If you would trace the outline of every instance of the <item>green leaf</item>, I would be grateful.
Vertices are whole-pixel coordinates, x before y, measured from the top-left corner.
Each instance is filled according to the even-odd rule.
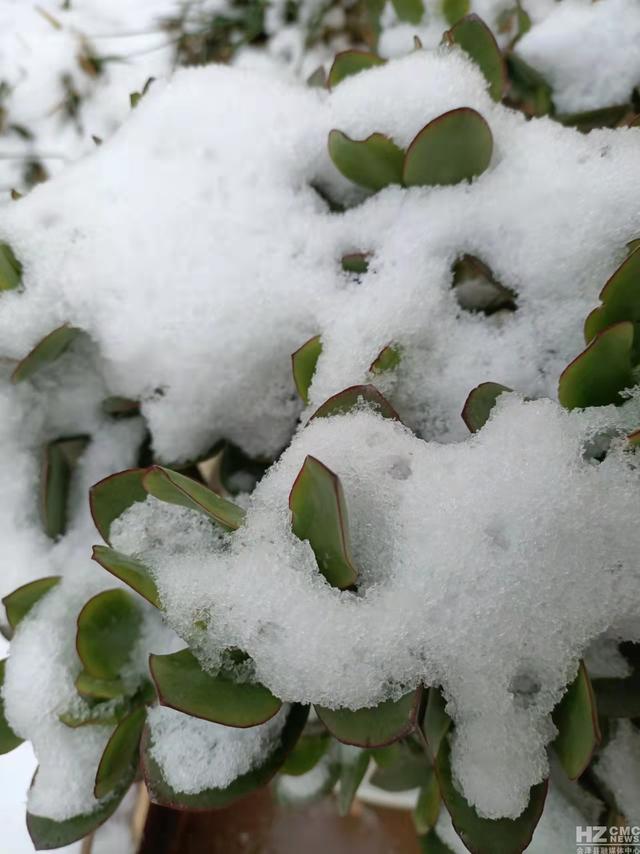
[[[467,15],[470,9],[470,0],[442,0],[442,13],[449,25],[453,25],[466,15]]]
[[[405,21],[411,24],[417,25],[421,21],[425,11],[423,0],[392,0],[392,4],[397,16],[400,21]]]
[[[507,78],[506,67],[499,47],[491,31],[483,21],[474,13],[461,19],[444,36],[446,43],[459,45],[479,67],[489,84],[489,92],[494,101],[500,101],[505,91]]]
[[[587,133],[594,129],[605,128],[616,128],[629,112],[630,108],[629,104],[618,104],[591,110],[574,113],[564,114],[556,114],[555,119],[562,124],[567,126],[574,127],[584,133]]]
[[[160,768],[153,758],[151,752],[152,743],[149,730],[145,729],[142,741],[142,756],[145,780],[152,802],[176,809],[199,810],[208,810],[223,807],[261,787],[265,786],[278,770],[297,741],[304,727],[308,713],[308,707],[295,704],[291,708],[277,744],[272,751],[257,767],[235,779],[226,789],[209,789],[193,794],[180,793],[171,788],[164,778]]]
[[[467,848],[475,854],[521,854],[528,846],[543,810],[548,784],[547,780],[531,788],[529,803],[522,814],[515,820],[507,819],[490,820],[479,817],[476,811],[466,800],[453,783],[450,760],[450,746],[447,738],[442,742],[436,761],[436,769],[442,798],[450,814],[454,828]]]
[[[553,720],[559,732],[553,745],[561,764],[570,780],[576,780],[586,769],[601,738],[595,699],[586,667],[581,660],[576,678],[568,687],[566,692],[553,714]]]
[[[398,345],[389,344],[383,348],[371,365],[369,370],[376,375],[394,370],[400,364],[401,358],[401,349]]]
[[[295,776],[299,776],[305,774],[314,768],[315,766],[325,754],[330,744],[330,738],[327,732],[315,735],[303,735],[288,756],[282,768],[281,773]]]
[[[611,718],[640,718],[640,671],[626,678],[601,678],[593,680],[592,685],[596,699],[598,712],[602,717]]]
[[[428,769],[429,777],[428,782],[421,787],[413,814],[413,819],[416,831],[420,836],[425,835],[435,827],[439,816],[441,805],[441,800],[439,787],[437,777],[432,767]]]
[[[140,561],[108,547],[96,544],[93,548],[92,558],[104,568],[129,586],[157,608],[161,608],[158,591],[149,569]]]
[[[329,730],[340,742],[362,747],[380,747],[391,743],[410,734],[414,730],[423,692],[419,689],[407,694],[398,700],[385,701],[374,707],[355,710],[343,709],[333,710],[319,706],[315,707],[318,716]]]
[[[441,692],[437,687],[431,687],[428,692],[427,700],[424,717],[422,724],[422,731],[433,761],[438,753],[443,740],[449,731],[452,722],[446,711],[446,704]]]
[[[118,678],[121,671],[128,661],[141,629],[142,617],[139,607],[131,595],[126,591],[118,588],[105,591],[91,598],[81,610],[77,620],[76,648],[79,656],[87,672],[98,679],[113,680]]]
[[[156,700],[155,691],[151,682],[145,679],[133,695],[122,694],[113,698],[96,700],[92,697],[84,701],[79,697],[75,699],[67,710],[58,716],[59,720],[67,726],[74,729],[89,726],[116,726],[137,707],[148,705]]]
[[[36,851],[55,849],[67,846],[89,835],[107,820],[116,810],[134,779],[132,774],[122,787],[91,813],[79,815],[63,821],[57,821],[27,812],[27,828]]]
[[[335,129],[329,132],[328,149],[331,160],[344,177],[357,184],[373,191],[378,191],[391,184],[401,185],[404,153],[390,138],[380,133],[374,133],[363,140],[353,140],[341,131]]]
[[[135,774],[138,764],[140,739],[146,718],[146,707],[140,706],[120,721],[108,741],[100,761],[95,778],[94,795],[97,799],[101,799],[120,787]]]
[[[115,419],[123,419],[138,416],[140,415],[140,405],[139,401],[133,400],[119,396],[111,396],[103,400],[101,407],[102,411],[107,415]]]
[[[640,359],[640,251],[636,250],[631,253],[608,280],[599,295],[602,305],[590,313],[585,323],[585,339],[588,343],[607,327],[621,321],[630,321],[634,323],[634,333],[633,362],[637,363]]]
[[[10,246],[6,243],[0,242],[0,291],[16,289],[21,284],[22,272],[22,266],[15,256]]]
[[[83,708],[74,707],[58,715],[59,721],[69,728],[74,729],[90,726],[106,726],[111,727],[116,726],[130,712],[132,705],[129,698],[122,697],[115,700],[100,702],[93,705],[87,705]]]
[[[81,331],[80,329],[64,324],[51,332],[34,347],[25,358],[20,361],[12,373],[11,379],[13,383],[18,383],[30,378],[45,365],[51,363],[57,359],[65,352],[72,342]]]
[[[428,784],[432,775],[432,769],[423,751],[415,749],[412,743],[400,742],[394,760],[391,764],[376,769],[370,779],[370,784],[387,792],[402,792],[420,788]]]
[[[50,576],[33,581],[18,588],[2,599],[10,626],[14,631],[20,622],[46,593],[59,583],[61,576]]]
[[[24,742],[24,740],[15,734],[9,725],[6,718],[4,708],[4,702],[2,696],[2,689],[4,684],[6,659],[0,661],[0,755],[7,754]]]
[[[498,383],[485,382],[473,389],[468,396],[462,411],[462,417],[470,432],[474,433],[481,429],[488,420],[497,400],[504,393],[513,390]]]
[[[322,345],[320,336],[318,335],[310,339],[291,355],[293,377],[297,392],[307,406],[309,402],[309,397],[308,393],[316,368],[317,362],[322,351]]]
[[[466,253],[457,258],[452,268],[454,293],[461,308],[473,312],[482,312],[488,316],[502,310],[516,311],[517,305],[515,292],[497,281],[491,269],[478,257]]]
[[[89,438],[85,436],[79,436],[59,439],[49,443],[45,448],[42,471],[41,500],[41,512],[44,529],[46,534],[54,540],[66,532],[67,523],[69,491],[73,470],[77,461],[89,442]]]
[[[369,263],[368,258],[370,253],[350,253],[344,255],[341,259],[341,264],[343,271],[356,274],[364,274],[368,271]]]
[[[226,530],[233,531],[240,527],[244,520],[245,514],[244,510],[231,502],[219,496],[203,484],[172,470],[158,466],[152,466],[143,477],[143,488],[150,494],[163,501],[203,512],[211,518]]]
[[[369,751],[346,745],[341,745],[340,755],[341,761],[339,778],[338,782],[339,786],[337,796],[338,809],[341,816],[346,816],[350,812],[353,801],[369,766],[370,756]]]
[[[370,750],[370,754],[374,761],[377,767],[384,768],[388,768],[400,760],[403,754],[402,746],[404,742],[395,742],[389,745]]]
[[[357,571],[353,563],[350,546],[347,508],[339,478],[321,462],[312,456],[307,456],[290,492],[289,505],[292,515],[292,530],[299,539],[308,541],[315,555],[321,573],[332,586],[342,589],[350,588],[357,583]]]
[[[509,104],[516,106],[527,115],[540,117],[554,112],[551,87],[540,73],[528,64],[514,52],[510,52],[506,58],[507,69],[510,83],[509,90]]]
[[[493,138],[489,126],[479,113],[469,107],[462,107],[448,112],[438,117],[425,126],[412,141],[405,155],[403,167],[403,181],[406,186],[452,185],[481,175],[490,164],[493,148]]]
[[[395,420],[400,420],[397,413],[375,386],[371,385],[358,385],[346,389],[332,396],[319,407],[310,420],[320,417],[327,417],[344,414],[366,406],[374,409],[383,417]]]
[[[130,507],[137,502],[144,502],[147,498],[147,493],[143,486],[142,482],[147,470],[143,468],[125,470],[107,477],[92,486],[89,492],[90,508],[94,523],[105,542],[109,543],[111,524]]]
[[[328,84],[329,88],[333,88],[338,85],[341,81],[348,77],[376,66],[384,64],[385,60],[373,53],[361,50],[352,49],[338,53],[335,57],[328,76]]]
[[[275,715],[281,707],[281,702],[265,687],[257,683],[237,682],[231,674],[222,672],[212,675],[204,671],[188,648],[175,653],[166,655],[151,655],[149,659],[150,670],[155,684],[160,704],[173,708],[186,714],[228,726],[244,728],[264,723]]]
[[[125,686],[121,679],[107,680],[96,678],[83,669],[75,680],[75,686],[79,694],[87,698],[103,700],[116,699],[122,697],[125,693]]]
[[[419,837],[420,850],[421,854],[454,854],[451,848],[439,838],[435,830],[432,830],[424,836]]]
[[[559,379],[558,397],[561,404],[569,409],[622,403],[620,392],[635,384],[632,372],[631,356],[634,334],[633,324],[629,321],[624,321],[608,327],[596,335],[587,348],[566,367]]]
[[[324,67],[321,65],[307,78],[306,83],[310,88],[327,88],[327,76]]]

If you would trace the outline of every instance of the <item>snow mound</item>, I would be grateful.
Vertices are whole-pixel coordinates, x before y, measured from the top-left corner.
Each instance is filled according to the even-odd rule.
[[[442,685],[455,721],[454,769],[468,799],[489,817],[517,816],[526,802],[530,787],[548,774],[545,747],[555,732],[549,718],[588,643],[605,631],[638,639],[640,630],[635,607],[640,589],[633,509],[640,494],[635,459],[623,450],[613,452],[600,464],[585,458],[585,447],[602,422],[566,412],[550,401],[524,403],[515,395],[502,398],[498,411],[481,432],[461,444],[424,443],[398,424],[367,412],[316,420],[302,430],[252,494],[245,525],[221,544],[205,534],[195,512],[178,510],[171,525],[172,508],[165,508],[154,525],[155,503],[134,504],[117,526],[128,533],[123,544],[115,530],[114,543],[121,548],[138,538],[138,552],[153,569],[169,622],[185,637],[197,619],[209,624],[205,634],[197,634],[200,661],[216,667],[222,649],[236,646],[252,656],[257,678],[282,699],[355,709],[398,696],[419,684]],[[292,535],[287,496],[307,453],[317,457],[341,478],[347,502],[354,558],[360,572],[357,595],[330,588],[318,571],[310,546]],[[183,546],[190,515],[195,517],[191,550]]]

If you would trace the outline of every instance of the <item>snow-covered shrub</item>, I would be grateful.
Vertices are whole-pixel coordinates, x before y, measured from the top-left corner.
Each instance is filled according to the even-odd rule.
[[[10,190],[23,192],[86,153],[116,130],[129,114],[129,93],[141,91],[147,80],[168,77],[176,66],[229,61],[297,79],[322,81],[336,52],[355,48],[375,51],[384,59],[407,54],[417,40],[428,48],[437,47],[445,31],[469,12],[478,13],[494,33],[507,64],[502,96],[506,103],[531,115],[547,115],[585,130],[631,122],[639,111],[640,62],[637,44],[640,33],[640,8],[635,0],[483,0],[332,0],[144,0],[67,0],[57,3],[27,4],[20,0],[0,0],[0,138],[2,142],[0,188],[8,200]]]
[[[346,811],[373,758],[373,782],[420,787],[416,823],[425,851],[459,848],[440,806],[442,800],[464,845],[483,854],[523,851],[532,839],[551,779],[549,806],[529,850],[573,849],[575,824],[603,824],[609,814],[638,820],[637,754],[638,526],[637,292],[640,224],[640,129],[599,130],[587,134],[504,107],[505,69],[490,32],[473,16],[453,26],[443,47],[384,62],[370,54],[344,52],[330,69],[330,91],[228,66],[185,70],[151,87],[119,132],[79,162],[3,211],[0,269],[2,532],[2,588],[12,649],[3,669],[2,749],[30,739],[40,764],[28,801],[30,831],[38,847],[56,847],[86,834],[114,811],[142,762],[149,791],[157,802],[197,809],[220,806],[281,774],[275,787],[282,799],[301,800],[339,785],[340,807]]]

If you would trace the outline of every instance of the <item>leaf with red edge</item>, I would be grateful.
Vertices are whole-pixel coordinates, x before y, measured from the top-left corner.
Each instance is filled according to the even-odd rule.
[[[351,49],[338,53],[335,57],[328,75],[328,87],[332,89],[346,78],[353,75],[377,66],[385,64],[385,60],[372,52],[354,49]]]
[[[50,443],[45,447],[41,479],[41,514],[45,533],[54,540],[66,532],[67,522],[69,493],[73,471],[78,459],[85,449],[89,441],[87,436],[63,437]]]
[[[192,509],[206,514],[226,530],[233,531],[240,527],[244,520],[245,510],[218,495],[203,484],[173,470],[156,465],[149,468],[143,478],[143,486],[147,493],[163,501]]]
[[[133,648],[140,634],[142,621],[142,615],[138,605],[129,592],[119,588],[104,591],[89,599],[80,612],[77,619],[76,649],[85,669],[89,674],[99,679],[110,680],[117,679],[130,657]]]
[[[596,335],[587,348],[568,365],[559,378],[558,397],[561,404],[569,409],[614,404],[618,405],[624,401],[619,392],[634,385],[631,356],[634,334],[633,324],[629,321],[624,321],[608,327]]]
[[[371,364],[369,369],[371,373],[378,374],[385,373],[394,369],[400,364],[401,358],[401,349],[398,345],[389,344],[382,349],[376,358]]]
[[[309,390],[316,368],[317,363],[322,351],[321,336],[317,335],[308,340],[291,355],[293,377],[297,392],[304,403],[308,405],[309,401]]]
[[[452,185],[464,181],[470,181],[484,172],[489,166],[493,150],[493,137],[487,121],[476,111],[466,106],[448,112],[436,118],[424,127],[414,138],[405,154],[402,175],[404,184],[409,187],[418,186]]]
[[[68,324],[64,324],[55,329],[39,342],[18,364],[12,374],[11,379],[13,383],[22,382],[30,378],[45,365],[51,363],[57,359],[64,353],[81,330]]]
[[[385,701],[374,707],[355,710],[345,709],[332,710],[321,706],[315,706],[318,716],[336,739],[343,743],[367,748],[382,747],[407,736],[415,729],[422,699],[422,689],[417,689],[396,700]]]
[[[146,501],[148,494],[141,483],[148,469],[142,468],[136,468],[126,470],[110,475],[92,486],[89,492],[90,509],[95,526],[105,541],[109,543],[110,529],[113,522],[135,503]]]
[[[160,600],[158,591],[150,571],[141,561],[136,558],[128,556],[109,547],[96,544],[93,548],[92,559],[105,569],[125,583],[156,607],[160,608]]]
[[[357,573],[351,554],[346,503],[339,478],[321,462],[312,456],[307,456],[290,492],[289,504],[292,514],[292,530],[299,539],[308,541],[316,557],[319,570],[331,585],[340,589],[350,588],[357,583]]]
[[[153,757],[152,742],[149,729],[145,729],[142,740],[142,759],[145,779],[151,800],[155,803],[175,809],[182,809],[192,811],[206,811],[223,807],[266,785],[280,768],[302,733],[308,714],[308,707],[295,704],[288,710],[286,721],[274,748],[256,767],[236,778],[225,788],[211,788],[192,794],[177,792],[167,783],[158,764]]]
[[[120,787],[136,772],[138,765],[140,739],[146,718],[146,710],[143,705],[134,710],[120,721],[110,737],[104,750],[95,776],[94,794],[97,799],[101,799]]]
[[[370,190],[378,191],[392,184],[401,185],[404,152],[388,137],[380,133],[374,133],[362,140],[353,140],[341,131],[334,129],[329,134],[328,149],[331,160],[344,177],[353,182]]]
[[[370,407],[383,417],[399,421],[400,419],[396,411],[374,385],[357,385],[348,388],[334,395],[324,402],[313,415],[310,420],[321,417],[328,417],[348,413],[359,408]]]
[[[448,739],[444,739],[439,750],[435,766],[442,798],[451,817],[454,828],[466,847],[474,854],[521,854],[529,844],[543,811],[548,785],[547,780],[531,788],[528,805],[516,820],[506,819],[493,820],[481,818],[456,787],[453,781],[450,758],[450,745]]]
[[[488,420],[497,400],[504,393],[513,390],[499,383],[485,382],[473,389],[469,394],[463,408],[461,415],[470,432],[474,433],[481,429]]]
[[[125,781],[122,786],[92,812],[79,815],[62,821],[58,821],[31,813],[27,812],[27,828],[36,851],[62,848],[82,839],[89,835],[105,822],[116,810],[133,781],[134,773]]]
[[[632,361],[639,362],[640,350],[640,336],[638,331],[640,322],[640,251],[636,247],[608,280],[599,295],[601,305],[592,311],[587,318],[584,329],[586,343],[593,340],[598,333],[603,331],[607,327],[621,321],[630,321],[634,323],[635,334]]]
[[[553,713],[553,719],[559,733],[552,745],[569,779],[575,780],[585,771],[601,739],[595,698],[587,670],[585,664],[581,660],[576,678],[567,688],[566,692]]]
[[[2,599],[6,611],[8,622],[14,631],[18,624],[41,599],[54,587],[58,584],[61,579],[60,575],[41,578],[21,586]]]
[[[344,254],[341,259],[341,266],[343,271],[359,275],[365,274],[368,270],[370,253],[358,252]]]
[[[188,648],[175,653],[166,655],[151,655],[149,659],[150,671],[155,684],[160,704],[173,708],[188,715],[228,726],[243,728],[255,726],[265,722],[274,716],[281,707],[281,701],[261,684],[237,681],[231,673],[220,672],[215,675],[205,672]]]
[[[444,41],[449,44],[458,44],[478,66],[489,83],[489,93],[494,101],[500,101],[505,91],[507,80],[506,66],[500,49],[491,31],[481,18],[474,14],[470,14],[460,19],[449,31],[444,34]]]

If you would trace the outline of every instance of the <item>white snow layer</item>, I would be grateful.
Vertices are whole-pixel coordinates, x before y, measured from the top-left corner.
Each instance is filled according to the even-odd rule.
[[[276,716],[264,724],[246,729],[239,729],[220,725],[188,716],[170,708],[158,706],[150,709],[148,719],[152,741],[151,755],[161,768],[166,781],[176,791],[190,794],[211,788],[225,788],[238,777],[251,771],[276,745],[286,720],[287,707],[283,707]]]
[[[291,379],[290,354],[313,334],[322,334],[323,350],[311,390],[311,409],[345,386],[370,379],[369,365],[390,340],[405,350],[401,366],[381,384],[405,421],[426,437],[461,439],[466,431],[459,414],[469,389],[489,377],[531,395],[554,394],[560,369],[582,348],[581,324],[604,281],[624,256],[626,243],[640,232],[638,149],[640,129],[595,132],[586,137],[545,120],[531,122],[489,100],[481,73],[457,51],[448,54],[420,52],[345,81],[330,95],[227,68],[181,71],[163,92],[151,90],[119,134],[50,185],[44,185],[6,211],[1,229],[26,265],[24,293],[4,293],[0,321],[4,354],[17,358],[52,328],[65,320],[86,330],[98,347],[110,392],[141,398],[159,457],[169,461],[203,452],[222,436],[234,440],[252,454],[273,454],[286,444],[300,410]],[[380,130],[405,146],[428,121],[451,108],[467,105],[480,110],[492,128],[496,146],[490,169],[472,185],[408,190],[391,187],[341,215],[330,214],[309,184],[319,181],[341,198],[363,198],[336,171],[326,154],[327,133],[335,126],[358,139]],[[451,263],[464,251],[479,255],[517,295],[518,311],[488,318],[461,310],[451,287]],[[373,252],[369,272],[356,281],[340,271],[340,256],[357,250]],[[90,211],[86,202],[86,186],[92,186]]]
[[[141,425],[107,423],[99,414],[99,401],[109,393],[141,398],[157,455],[168,462],[195,456],[224,436],[254,454],[275,454],[288,443],[301,410],[290,377],[290,354],[313,334],[322,334],[323,350],[313,383],[309,411],[343,387],[370,379],[369,364],[390,340],[402,346],[401,366],[381,383],[405,421],[427,440],[463,440],[467,434],[458,414],[471,387],[491,378],[531,396],[554,395],[559,370],[582,348],[581,322],[640,227],[640,129],[595,132],[586,137],[545,120],[529,121],[490,101],[481,74],[458,52],[420,52],[344,82],[330,95],[228,67],[182,71],[168,85],[154,85],[119,133],[81,162],[2,211],[1,230],[25,265],[24,290],[0,295],[0,337],[5,357],[20,358],[46,333],[65,320],[87,331],[93,344],[70,353],[26,388],[2,390],[2,454],[15,477],[3,481],[2,585],[58,571],[66,580],[20,628],[12,645],[5,690],[8,719],[19,733],[32,739],[42,767],[29,803],[34,812],[61,818],[88,807],[101,730],[79,738],[56,721],[73,685],[73,619],[84,599],[114,582],[87,560],[93,533],[83,498],[90,483],[134,462]],[[254,658],[257,676],[282,698],[358,708],[422,683],[443,685],[457,726],[453,766],[468,798],[487,816],[518,815],[529,788],[546,774],[545,746],[554,733],[548,717],[588,643],[604,632],[636,638],[638,483],[632,457],[619,450],[599,465],[584,458],[585,445],[608,421],[630,431],[638,423],[635,401],[624,410],[568,415],[551,401],[527,403],[512,395],[480,435],[447,446],[416,438],[403,428],[367,413],[314,423],[303,430],[251,499],[246,526],[217,542],[199,522],[180,554],[171,545],[192,514],[164,508],[153,537],[154,502],[129,511],[127,538],[150,553],[170,621],[186,637],[197,613],[212,615],[199,655],[214,664],[222,647],[240,646]],[[430,119],[458,106],[476,107],[489,122],[496,142],[492,165],[473,185],[405,190],[394,186],[369,199],[338,176],[326,153],[327,134],[334,126],[359,139],[380,130],[405,146]],[[362,585],[358,596],[330,589],[319,574],[310,548],[291,534],[287,494],[307,452],[316,455],[342,477]],[[33,455],[42,442],[71,427],[94,437],[83,458],[77,496],[82,512],[69,534],[53,547],[36,534]],[[451,289],[451,263],[463,251],[479,255],[518,296],[516,313],[488,318],[461,311]],[[354,280],[340,270],[342,253],[371,250],[370,272]],[[315,181],[343,200],[363,200],[344,214],[331,214],[310,185]]]
[[[257,677],[282,699],[356,708],[371,705],[423,683],[443,685],[455,723],[454,769],[468,799],[487,816],[518,815],[525,805],[530,786],[547,776],[545,746],[555,733],[549,717],[588,642],[605,631],[638,637],[637,606],[640,578],[636,557],[640,539],[633,531],[633,508],[640,495],[636,466],[628,452],[615,450],[600,465],[584,458],[584,449],[597,425],[586,416],[566,413],[550,400],[525,403],[515,395],[501,399],[498,412],[479,434],[465,442],[446,445],[423,442],[400,425],[367,412],[316,420],[304,428],[253,493],[245,525],[222,543],[204,530],[194,511],[177,510],[172,528],[169,507],[159,515],[154,529],[155,503],[135,504],[120,521],[127,540],[113,539],[119,548],[129,547],[138,536],[139,552],[154,570],[168,618],[178,633],[188,637],[195,620],[206,621],[208,630],[197,637],[200,660],[216,664],[221,648],[238,646],[253,658]],[[308,453],[318,458],[340,477],[346,495],[355,561],[360,571],[358,596],[330,588],[319,573],[311,548],[292,534],[287,500],[291,486]],[[195,515],[190,549],[184,550],[190,517]]]
[[[617,806],[631,825],[637,825],[640,821],[640,781],[638,775],[638,768],[640,764],[640,734],[629,720],[619,720],[615,735],[602,751],[595,766],[595,774],[614,796]]]
[[[0,98],[2,110],[2,158],[0,162],[0,191],[8,201],[10,188],[24,189],[26,171],[33,162],[41,163],[49,176],[94,147],[93,137],[108,139],[130,113],[129,92],[140,91],[149,78],[163,79],[172,73],[177,61],[179,31],[166,25],[182,17],[185,32],[194,35],[210,26],[216,15],[238,16],[229,0],[199,0],[186,5],[178,0],[76,0],[65,9],[60,3],[31,4],[18,0],[0,0]],[[563,0],[525,0],[524,7],[533,25],[518,45],[518,52],[548,78],[554,89],[554,99],[560,112],[572,112],[625,102],[640,79],[637,45],[640,29],[640,8],[635,0]],[[296,23],[288,23],[289,3],[274,0],[265,8],[264,27],[268,40],[260,48],[239,46],[233,62],[258,68],[264,73],[304,79],[322,63],[328,68],[335,53],[353,46],[345,31],[345,10],[339,1],[327,8],[318,0],[296,0]],[[428,2],[423,20],[416,26],[399,21],[389,2],[384,10],[378,51],[385,57],[412,52],[416,34],[427,48],[437,47],[449,25],[439,3]],[[514,0],[473,0],[469,7],[489,24],[502,47],[507,47],[517,34]],[[325,32],[326,42],[310,36],[319,29]],[[97,75],[87,60],[96,60],[100,69]]]
[[[559,113],[575,113],[629,102],[633,88],[640,83],[640,6],[636,0],[564,0],[555,5],[547,17],[534,27],[518,42],[517,53],[544,76],[552,87],[554,103]]]

